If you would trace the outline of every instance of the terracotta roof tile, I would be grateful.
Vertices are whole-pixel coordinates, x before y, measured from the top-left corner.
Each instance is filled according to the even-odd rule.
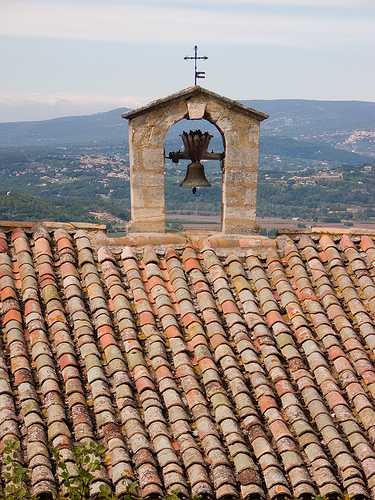
[[[188,497],[200,494],[218,498],[255,496],[308,498],[317,494],[337,496],[343,491],[349,495],[367,497],[375,492],[375,409],[372,401],[375,396],[375,326],[372,319],[375,309],[375,287],[372,277],[375,260],[375,243],[365,235],[360,240],[348,234],[339,239],[322,234],[319,244],[305,233],[296,244],[286,236],[281,236],[259,256],[256,249],[247,249],[247,257],[237,239],[236,249],[213,249],[204,244],[164,249],[152,246],[140,249],[98,246],[88,232],[58,229],[53,233],[38,225],[32,235],[19,229],[7,234],[0,232],[0,284],[4,335],[1,342],[7,358],[0,357],[0,444],[8,437],[28,442],[28,461],[34,493],[52,492],[59,488],[46,445],[49,437],[73,465],[73,442],[99,438],[109,450],[92,492],[102,484],[111,485],[118,495],[127,491],[122,471],[138,481],[140,495],[162,495],[162,490],[180,488]],[[13,406],[13,386],[18,388],[18,406]],[[21,420],[25,430],[21,436]]]

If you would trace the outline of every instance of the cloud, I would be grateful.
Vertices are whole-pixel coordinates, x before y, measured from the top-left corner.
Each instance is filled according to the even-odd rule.
[[[1,9],[0,34],[11,36],[28,36],[35,37],[149,43],[191,43],[191,39],[207,43],[226,43],[249,44],[257,43],[308,46],[315,43],[322,46],[326,43],[334,41],[367,41],[374,40],[374,24],[364,16],[346,17],[336,15],[326,16],[322,13],[308,16],[298,11],[275,15],[270,9],[258,8],[253,11],[249,8],[255,3],[237,0],[245,8],[237,9],[219,8],[230,3],[225,0],[206,0],[201,3],[192,2],[186,9],[186,3],[179,0],[173,2],[121,1],[97,2],[38,0],[2,0]],[[313,6],[315,2],[304,0],[266,0],[261,5],[294,5]],[[324,0],[324,5],[338,5],[338,0]],[[350,0],[340,0],[341,5],[352,6],[354,2]],[[361,4],[367,4],[366,0],[355,0]]]
[[[319,7],[324,7],[357,8],[362,6],[367,8],[375,8],[374,0],[189,0],[190,5],[197,4],[201,6],[207,5],[208,6],[213,5],[218,6],[223,5],[227,5],[233,8],[239,5],[253,6],[260,5],[269,5],[285,7],[289,6],[302,7],[310,7],[314,8]],[[170,3],[170,5],[182,4],[186,5],[186,0],[167,0],[162,3]]]
[[[0,93],[0,114],[2,122],[42,120],[65,116],[77,116],[102,112],[121,107],[133,109],[145,104],[153,99],[154,96],[150,97],[131,95],[124,95],[120,96],[96,94],[64,93],[49,94],[31,93],[23,93],[11,94]]]
[[[375,8],[374,0],[189,0],[189,5],[197,5],[201,7],[214,5],[215,7],[226,6],[233,8],[240,5],[245,5],[249,7],[259,5],[289,6],[304,7],[329,7],[352,8],[357,8],[362,6],[368,8]],[[178,5],[182,5],[186,6],[186,0],[105,0],[106,7],[110,4],[116,5],[133,4],[143,4],[144,8],[148,5],[156,5],[172,8]],[[104,0],[76,0],[76,3],[80,3],[88,5],[99,4],[104,3]],[[66,0],[49,0],[58,3],[66,3]]]

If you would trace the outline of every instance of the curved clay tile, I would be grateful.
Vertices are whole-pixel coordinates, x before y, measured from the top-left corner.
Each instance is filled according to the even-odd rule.
[[[336,450],[331,441],[330,437],[324,432],[325,428],[323,423],[315,419],[322,411],[329,426],[331,434],[342,443],[343,447],[342,453],[345,453],[345,459],[354,466],[354,462],[335,428],[330,416],[329,412],[325,407],[320,405],[319,409],[309,403],[320,398],[308,371],[303,368],[304,364],[291,337],[284,339],[279,332],[275,337],[283,355],[289,360],[292,371],[293,378],[295,378],[302,393],[307,406],[319,429],[334,459]],[[301,341],[307,355],[307,359],[311,363],[314,358],[311,359],[311,355],[315,355],[317,348],[314,344],[313,337],[309,335],[301,336],[295,335]],[[272,261],[273,272],[271,269],[271,277],[276,271],[278,274],[278,279],[276,284],[277,288],[281,284],[280,276],[283,271],[283,265],[278,266],[274,259]],[[291,320],[295,325],[296,334],[302,327],[304,330],[307,326],[302,326],[298,316],[293,315]],[[365,492],[363,482],[359,479],[357,483],[353,486],[353,491],[360,491]],[[288,255],[297,256],[297,250],[291,247],[291,242],[288,245]],[[340,459],[335,461],[341,470],[341,474],[345,474],[345,467]],[[297,298],[295,300],[295,307],[300,307]],[[288,278],[284,274],[284,282],[288,284]],[[285,324],[283,330],[285,335],[288,330]],[[317,370],[321,368],[320,362],[316,368]],[[293,289],[290,284],[290,293],[293,293]],[[298,262],[294,259],[295,266]],[[303,314],[302,308],[299,314]],[[326,375],[330,375],[328,370]],[[282,293],[280,295],[282,301]],[[310,348],[311,341],[313,343]],[[275,329],[275,324],[272,328]]]
[[[73,246],[68,234],[62,231],[55,233],[57,240],[64,239],[64,245],[61,244],[59,252],[69,256],[71,265],[61,264],[62,277],[65,294],[68,298],[67,307],[73,322],[74,333],[78,341],[81,355],[84,362],[92,398],[96,424],[103,434],[111,455],[116,457],[115,466],[121,465],[127,476],[133,476],[125,442],[121,438],[117,423],[111,416],[112,423],[106,421],[107,416],[115,414],[110,397],[110,391],[105,373],[100,361],[101,357],[94,338],[94,332],[83,300],[81,286],[77,280],[76,261],[72,251]],[[90,428],[87,421],[81,420],[78,435],[82,440],[90,436]],[[127,481],[112,474],[112,480],[118,492],[126,490]],[[77,403],[83,401],[78,398]],[[79,385],[75,385],[79,390]],[[105,419],[103,419],[103,411]]]
[[[234,322],[231,320],[227,321],[229,328],[233,329],[234,338],[241,338],[239,344],[241,347],[241,355],[246,367],[249,360],[253,367],[251,381],[258,398],[262,413],[268,418],[268,422],[275,438],[282,439],[283,435],[279,435],[276,426],[279,421],[283,419],[278,411],[276,403],[272,396],[265,396],[268,386],[268,382],[260,376],[262,370],[259,361],[257,369],[255,363],[257,358],[254,352],[249,358],[249,354],[252,352],[252,343],[248,344],[245,340],[248,336],[243,329],[238,327],[242,323],[242,319]],[[263,467],[263,477],[271,492],[275,494],[281,492],[281,487],[287,487],[285,480],[279,473],[275,476],[275,470],[268,467]],[[236,370],[237,377],[240,376],[237,363],[234,362],[234,358],[231,350],[228,345],[228,351],[227,356],[221,359],[221,364],[223,365],[224,373],[228,373],[229,379],[233,381],[234,374],[232,370]],[[298,460],[299,468],[296,472],[299,479],[291,482],[296,495],[302,494],[304,488],[306,493],[306,484],[302,477],[307,477],[303,468],[303,460]],[[219,261],[216,256],[212,255],[210,249],[204,252],[205,259],[208,252],[210,252],[209,257],[206,261],[207,266],[214,275],[223,273],[223,269]],[[235,303],[233,296],[230,292],[227,280],[226,285],[227,292],[226,299],[229,300],[229,293],[234,307]],[[275,423],[271,421],[270,413],[273,408],[276,412],[276,418]],[[231,363],[228,368],[225,368],[225,361],[227,358],[232,359],[234,364]],[[236,313],[230,313],[239,315],[238,307],[235,307]],[[217,345],[216,349],[219,350],[223,344],[222,343]],[[286,426],[282,429],[290,436]],[[258,447],[256,445],[253,451],[257,454]],[[262,455],[259,451],[257,457],[259,459]],[[224,310],[225,318],[229,317]],[[273,462],[278,463],[275,456]],[[258,426],[262,423],[259,419]],[[299,483],[304,483],[301,488]],[[294,455],[294,449],[290,452]],[[224,309],[224,304],[221,304]],[[232,357],[229,357],[230,353]]]
[[[12,282],[12,273],[1,273],[0,282],[1,289],[5,285],[13,288],[13,293],[4,299],[3,306],[4,315],[3,322],[5,329],[8,333],[7,338],[7,347],[9,351],[12,372],[18,391],[18,397],[21,404],[21,410],[27,430],[27,455],[31,470],[31,478],[33,490],[36,495],[42,491],[55,491],[55,482],[52,472],[51,464],[48,458],[47,441],[42,418],[42,410],[33,377],[32,360],[29,359],[27,342],[20,314],[21,304],[15,299],[16,293],[15,286]],[[35,333],[36,322],[31,323],[31,316],[40,317],[40,307],[30,307],[27,316],[30,336],[34,346],[32,350],[33,360],[38,361],[39,381],[42,385],[45,380],[42,374],[42,369],[45,363],[49,363],[49,359],[43,360],[41,355],[46,351],[40,350]],[[13,233],[13,241],[18,242],[17,247],[24,257],[20,259],[27,267],[28,275],[32,274],[34,268],[30,269],[30,261],[32,267],[31,251],[26,237],[22,231]],[[12,266],[9,256],[4,252],[2,262],[2,270],[6,265],[10,270]],[[43,384],[44,396],[48,393],[47,384]],[[4,251],[7,251],[6,245],[2,245]],[[45,347],[49,351],[47,339]],[[7,312],[7,303],[11,306]],[[7,378],[3,377],[5,383]]]
[[[46,496],[60,485],[45,445],[50,438],[67,464],[69,473],[74,474],[73,443],[95,441],[105,444],[106,451],[91,487],[92,496],[104,485],[121,496],[134,478],[138,484],[136,492],[141,498],[160,497],[178,487],[186,497],[272,499],[292,496],[309,500],[318,494],[334,498],[343,493],[356,500],[368,498],[375,488],[374,425],[375,368],[371,352],[375,352],[375,327],[373,323],[375,244],[370,238],[345,235],[341,239],[318,233],[276,238],[273,247],[249,247],[252,238],[231,241],[231,247],[211,249],[205,241],[165,249],[161,246],[121,247],[122,240],[107,240],[112,249],[100,245],[92,232],[58,229],[53,233],[40,225],[29,231],[0,232],[0,283],[3,330],[0,353],[0,445],[8,438],[20,440],[35,491]],[[148,245],[149,237],[138,239],[138,243]]]
[[[330,381],[331,390],[323,393],[329,405],[335,412],[336,416],[342,424],[344,432],[346,431],[345,424],[348,419],[354,421],[350,408],[342,396],[338,387],[335,388],[335,382],[331,375],[328,367],[321,364],[315,364],[315,369],[319,368],[321,372],[325,370],[323,382]],[[362,395],[368,402],[368,406],[372,406],[356,377],[355,371],[343,351],[339,351],[338,345],[333,362],[336,370],[341,378],[343,387],[346,388],[349,380],[356,383],[358,388]],[[362,437],[362,430],[358,425],[356,432],[347,433],[349,442],[357,444],[359,436],[363,447],[367,445],[368,453],[365,460],[369,458],[373,459],[371,448]],[[372,441],[372,431],[367,420],[367,412],[364,414],[361,410],[360,403],[355,397],[354,404],[359,414],[360,420],[367,430],[370,441]],[[368,481],[375,472],[372,468],[368,469],[367,466],[363,468]],[[363,460],[363,456],[354,444],[353,449],[359,460]],[[314,365],[311,365],[311,356],[307,356],[310,367],[314,370]],[[326,333],[332,336],[335,335],[335,331],[329,332],[326,327]],[[309,310],[309,302],[305,301],[305,307]],[[321,337],[324,343],[324,336],[320,335],[320,339]],[[322,380],[322,374],[319,374],[320,380]],[[368,407],[367,411],[372,411]],[[328,249],[332,250],[331,245]],[[319,347],[316,346],[318,353]],[[319,331],[318,325],[316,330]]]

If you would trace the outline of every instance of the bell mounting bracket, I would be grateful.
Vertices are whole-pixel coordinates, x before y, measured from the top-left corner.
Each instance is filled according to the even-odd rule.
[[[200,162],[200,160],[222,160],[224,157],[224,153],[219,153],[209,152],[208,149],[209,143],[213,136],[206,132],[204,133],[200,130],[196,130],[188,133],[184,131],[180,136],[182,138],[184,145],[184,150],[171,152],[165,157],[172,160],[173,163],[178,163],[180,159],[189,159],[193,162]]]

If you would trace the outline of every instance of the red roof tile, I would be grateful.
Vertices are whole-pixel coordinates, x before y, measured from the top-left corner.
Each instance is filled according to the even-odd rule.
[[[28,462],[34,492],[51,492],[59,488],[45,444],[49,435],[55,447],[71,455],[73,443],[97,437],[109,451],[97,484],[111,485],[118,495],[126,489],[120,475],[124,469],[139,482],[140,495],[161,494],[164,489],[180,487],[187,496],[202,494],[219,497],[256,495],[305,497],[317,495],[368,495],[375,492],[375,408],[372,401],[375,396],[375,326],[371,318],[375,311],[375,288],[371,276],[375,262],[375,244],[363,235],[360,247],[357,239],[345,234],[340,240],[322,234],[319,247],[309,235],[302,235],[297,244],[283,235],[257,256],[258,246],[244,254],[241,243],[251,246],[247,238],[235,241],[236,250],[203,248],[202,256],[196,254],[196,246],[136,249],[98,246],[84,230],[70,233],[58,228],[54,234],[39,226],[32,235],[15,228],[13,235],[0,233],[0,282],[4,334],[2,343],[10,362],[8,367],[0,352],[0,429],[0,445],[8,434],[29,444]],[[16,397],[24,423],[23,438],[11,398],[13,386],[17,388]]]

